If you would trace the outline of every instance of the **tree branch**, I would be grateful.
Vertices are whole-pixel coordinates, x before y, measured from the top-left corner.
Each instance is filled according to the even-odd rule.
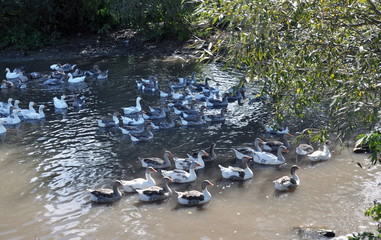
[[[376,5],[371,1],[373,0],[367,0],[367,1],[371,6],[371,7],[375,12],[377,15],[381,17],[381,13],[378,9]]]

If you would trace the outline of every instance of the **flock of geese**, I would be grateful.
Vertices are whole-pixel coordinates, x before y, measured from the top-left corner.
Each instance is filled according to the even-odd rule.
[[[129,135],[132,141],[148,141],[154,138],[151,129],[166,129],[175,127],[177,121],[182,126],[199,126],[208,123],[220,123],[225,121],[225,115],[229,103],[236,101],[240,101],[244,98],[245,90],[245,86],[236,89],[234,88],[230,89],[220,97],[219,83],[214,87],[210,86],[209,81],[212,79],[206,78],[203,83],[197,83],[194,74],[189,78],[179,78],[177,82],[168,84],[168,92],[163,91],[159,86],[159,82],[154,74],[147,79],[141,79],[141,81],[136,81],[138,91],[142,93],[156,93],[160,98],[161,105],[155,106],[148,106],[148,111],[144,111],[141,103],[142,97],[137,95],[135,102],[135,106],[122,107],[122,114],[117,111],[113,112],[111,118],[98,119],[98,126],[101,128],[117,127],[121,130],[122,134]]]
[[[122,199],[123,193],[137,193],[141,202],[154,202],[163,200],[171,197],[173,193],[169,184],[187,183],[194,182],[197,178],[197,170],[205,167],[205,162],[214,161],[218,158],[214,150],[217,144],[213,143],[210,147],[209,151],[201,150],[196,153],[190,154],[185,158],[178,158],[169,151],[165,151],[163,158],[155,157],[138,157],[142,167],[146,169],[145,174],[145,178],[138,178],[130,180],[116,180],[113,184],[113,189],[88,189],[91,201],[99,203],[109,203]],[[282,142],[275,140],[266,142],[259,138],[256,138],[253,144],[254,148],[248,147],[244,147],[233,149],[237,161],[234,166],[226,166],[218,165],[222,178],[232,181],[244,181],[253,178],[253,171],[249,166],[248,162],[252,161],[258,164],[266,165],[279,166],[286,163],[282,153],[290,151]],[[191,206],[201,205],[209,202],[212,196],[206,187],[214,185],[208,180],[203,180],[201,186],[201,191],[197,190],[193,190],[182,192],[176,191],[178,203],[182,205]],[[305,157],[312,162],[329,160],[332,157],[328,147],[329,141],[325,142],[323,150],[314,151],[313,146],[306,144],[300,144],[295,151],[297,155]],[[300,180],[295,171],[301,168],[294,164],[290,169],[291,175],[282,177],[273,181],[276,191],[293,191],[299,186]],[[150,174],[160,171],[162,177],[160,185],[157,185],[156,181]],[[292,135],[288,133],[282,133],[281,137]],[[270,152],[276,150],[277,156]],[[168,170],[174,164],[174,169]],[[118,188],[123,187],[123,191]]]
[[[100,128],[117,128],[130,136],[132,141],[150,141],[153,137],[152,129],[160,129],[171,128],[176,125],[171,115],[176,116],[182,126],[198,126],[206,123],[221,122],[225,121],[225,113],[230,102],[239,101],[245,98],[245,85],[230,89],[220,96],[219,84],[213,87],[208,82],[212,79],[206,78],[203,83],[197,83],[194,74],[189,78],[179,78],[178,82],[169,84],[167,92],[161,90],[155,74],[136,83],[138,91],[145,93],[156,93],[164,100],[160,106],[148,106],[149,111],[144,111],[141,104],[142,96],[136,97],[136,106],[122,107],[123,115],[116,111],[112,114],[112,119],[101,119],[96,121]],[[205,162],[217,160],[217,156],[214,150],[217,144],[213,143],[208,152],[201,150],[184,158],[175,157],[170,151],[165,151],[163,158],[155,157],[139,157],[142,167],[146,168],[145,177],[129,180],[115,180],[112,189],[89,189],[90,200],[99,203],[109,203],[121,199],[123,195],[119,188],[122,187],[124,192],[137,192],[141,201],[150,202],[168,199],[173,194],[169,184],[194,182],[197,178],[197,170],[205,167]],[[285,160],[283,153],[288,152],[290,147],[289,140],[290,134],[288,128],[282,129],[267,128],[266,131],[280,136],[281,141],[265,141],[256,137],[252,147],[244,147],[233,149],[235,156],[238,161],[238,166],[219,166],[222,178],[234,181],[243,181],[253,178],[253,172],[249,166],[249,161],[259,164],[277,166],[284,164]],[[0,114],[4,117],[0,117],[0,134],[6,132],[4,125],[18,124],[22,119],[45,119],[44,105],[39,106],[38,113],[34,108],[34,102],[29,102],[29,109],[20,109],[18,100],[10,99],[6,102],[0,102]],[[99,79],[107,78],[108,71],[102,72],[96,64],[92,70],[83,72],[75,69],[75,65],[65,64],[66,65],[54,64],[49,67],[54,71],[43,84],[59,84],[65,81],[72,83],[82,82],[88,76],[93,76]],[[212,197],[207,187],[214,185],[208,180],[204,180],[201,185],[201,191],[195,190],[180,192],[176,191],[179,204],[191,206],[204,204],[210,201]],[[331,155],[328,146],[329,142],[325,142],[323,151],[315,151],[311,145],[301,143],[296,149],[296,154],[307,157],[310,161],[322,161],[330,159]],[[290,169],[291,175],[282,177],[274,181],[275,190],[284,191],[294,190],[300,185],[300,180],[296,173],[300,166],[294,165]],[[25,76],[21,70],[16,69],[12,72],[7,68],[6,78],[8,82],[19,81]],[[64,109],[69,107],[65,100],[65,96],[53,98],[54,107],[58,109]],[[159,170],[162,176],[161,184],[157,185],[151,174]],[[76,96],[74,104],[79,107],[85,105],[85,98]],[[217,109],[220,113],[214,114],[208,114],[204,112]],[[4,82],[2,86],[8,87],[12,85]],[[175,169],[169,169],[174,162]],[[202,105],[197,109],[197,105]]]
[[[12,71],[8,68],[5,69],[6,75],[0,86],[1,89],[16,88],[26,88],[26,83],[31,80],[35,80],[42,79],[44,85],[57,85],[65,83],[65,82],[73,84],[83,82],[87,76],[98,79],[106,79],[108,76],[108,70],[104,71],[100,70],[99,65],[94,65],[91,70],[83,71],[73,65],[67,63],[65,64],[54,64],[49,67],[53,71],[48,75],[44,75],[38,72],[25,73],[24,68],[16,68]],[[29,102],[28,108],[23,109],[19,105],[22,103],[16,99],[10,98],[5,102],[0,102],[0,134],[4,134],[8,130],[3,126],[10,126],[20,124],[20,122],[28,120],[38,120],[45,119],[45,115],[44,111],[45,105],[39,105],[37,111],[35,108],[36,104],[32,101]],[[67,109],[68,105],[65,100],[66,96],[64,95],[59,98],[55,97],[52,99],[55,109]],[[85,104],[85,97],[83,96],[74,95],[72,105],[75,108],[81,109]]]
[[[212,88],[207,77],[203,84],[197,83],[193,73],[191,78],[179,78],[178,83],[170,83],[168,87],[169,91],[165,92],[160,89],[158,80],[154,75],[136,82],[138,91],[159,94],[160,98],[166,100],[159,106],[154,107],[148,106],[149,112],[142,111],[141,96],[136,97],[136,106],[122,107],[123,115],[115,111],[111,119],[98,120],[98,127],[103,128],[115,127],[120,129],[123,134],[128,134],[132,141],[147,141],[153,139],[152,128],[169,128],[175,125],[171,116],[176,115],[182,126],[196,126],[211,122],[220,122],[225,120],[224,114],[228,106],[229,102],[240,101],[245,97],[245,86],[235,89],[231,89],[222,94],[222,99],[220,96],[219,84]],[[91,201],[100,203],[118,201],[123,194],[118,187],[122,187],[127,193],[136,192],[139,196],[140,201],[151,202],[167,199],[172,195],[172,191],[168,184],[185,183],[194,182],[197,178],[197,170],[205,167],[205,162],[217,160],[217,156],[214,151],[216,144],[212,143],[208,154],[204,149],[183,159],[176,157],[169,151],[165,151],[163,158],[153,157],[139,158],[142,167],[146,168],[145,178],[140,178],[129,180],[116,180],[113,185],[113,189],[88,189]],[[253,177],[253,172],[247,162],[252,161],[258,164],[278,166],[285,163],[284,152],[288,152],[290,145],[288,139],[291,135],[288,129],[276,129],[268,128],[267,131],[281,136],[282,141],[264,141],[257,137],[253,144],[255,148],[247,147],[233,149],[236,158],[239,162],[239,167],[218,165],[221,172],[222,178],[234,181],[244,181]],[[193,190],[182,192],[176,191],[178,202],[183,205],[191,206],[204,204],[210,201],[212,197],[207,187],[214,185],[208,180],[204,180],[201,185],[201,191]],[[331,156],[328,146],[328,142],[325,143],[323,151],[315,151],[311,145],[301,143],[296,150],[296,155],[307,156],[310,161],[319,161],[328,160]],[[288,191],[296,189],[300,181],[295,171],[301,167],[295,165],[290,168],[291,175],[282,177],[274,181],[275,190]],[[157,185],[151,174],[159,169],[162,176],[161,185]],[[212,115],[203,113],[208,109],[220,109],[220,113]],[[173,158],[175,169],[168,170],[172,165],[170,158]],[[201,104],[200,109],[195,109],[197,104]]]

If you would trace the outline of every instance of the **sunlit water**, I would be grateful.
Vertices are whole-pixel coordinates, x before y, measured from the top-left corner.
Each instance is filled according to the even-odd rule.
[[[252,142],[255,137],[264,137],[262,127],[266,120],[266,114],[259,103],[239,105],[235,103],[229,104],[226,123],[187,129],[178,125],[173,129],[155,131],[152,142],[134,144],[118,130],[100,130],[95,121],[123,107],[134,105],[137,93],[135,81],[156,73],[162,87],[166,90],[167,83],[195,71],[198,79],[208,76],[215,80],[210,84],[221,83],[222,92],[237,83],[242,75],[233,71],[224,71],[216,65],[207,65],[196,70],[194,64],[178,59],[129,58],[71,60],[82,69],[90,69],[95,63],[110,71],[109,79],[102,81],[87,78],[86,83],[51,87],[42,86],[41,82],[29,82],[27,90],[0,90],[0,101],[5,101],[10,97],[21,100],[24,109],[30,101],[46,105],[46,119],[42,121],[23,122],[17,127],[9,127],[6,134],[0,136],[0,208],[1,212],[0,229],[0,239],[234,239],[290,239],[293,227],[308,226],[331,228],[339,235],[359,231],[372,231],[375,227],[374,222],[363,214],[364,210],[372,204],[373,200],[381,196],[379,167],[360,169],[355,162],[363,162],[367,155],[353,155],[348,149],[335,149],[332,160],[312,165],[305,160],[297,163],[303,168],[298,171],[302,184],[296,191],[283,194],[274,191],[273,179],[289,174],[289,167],[295,163],[294,146],[287,156],[287,165],[281,168],[252,165],[255,178],[241,183],[222,180],[218,165],[232,165],[235,161],[231,148]],[[162,156],[166,148],[182,158],[193,151],[209,147],[211,142],[217,142],[218,162],[207,164],[204,170],[198,172],[198,180],[191,184],[171,185],[173,190],[199,189],[203,179],[210,179],[215,185],[209,189],[213,197],[212,202],[201,208],[189,208],[179,207],[175,195],[160,204],[140,204],[136,195],[128,194],[112,205],[98,205],[90,203],[86,188],[109,187],[114,179],[130,179],[145,176],[138,160],[139,156]],[[70,107],[65,113],[55,111],[52,101],[53,97],[65,94],[69,96],[79,93],[87,97],[87,107],[79,112]],[[49,72],[49,66],[52,62],[36,61],[17,63],[0,63],[0,69],[25,66],[29,72],[34,71]],[[159,101],[158,95],[148,96],[143,94],[142,104],[145,109]],[[160,182],[160,173],[155,173],[154,178]]]

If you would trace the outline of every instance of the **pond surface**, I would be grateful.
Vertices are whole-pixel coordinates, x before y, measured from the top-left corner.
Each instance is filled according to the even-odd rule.
[[[283,194],[276,193],[272,181],[289,173],[289,167],[295,163],[295,142],[291,147],[291,151],[286,155],[287,165],[283,167],[266,167],[251,164],[255,178],[242,183],[223,180],[217,164],[225,166],[234,164],[235,160],[231,148],[250,143],[257,137],[264,137],[262,124],[266,121],[266,115],[260,103],[248,105],[246,100],[241,107],[236,103],[229,104],[227,120],[223,123],[191,128],[182,127],[178,122],[174,129],[154,131],[154,140],[144,143],[135,143],[115,129],[107,130],[97,128],[97,120],[125,107],[135,105],[135,98],[141,94],[137,91],[135,81],[156,73],[162,87],[166,90],[167,83],[180,77],[189,76],[195,71],[198,80],[210,75],[212,86],[219,82],[223,91],[236,84],[241,76],[239,72],[225,71],[215,64],[196,68],[193,64],[180,59],[118,58],[71,60],[81,69],[88,70],[95,64],[110,71],[109,78],[102,81],[88,78],[83,84],[64,85],[57,87],[46,87],[39,81],[29,82],[26,90],[0,90],[0,101],[5,101],[10,97],[22,101],[21,107],[26,108],[29,101],[46,105],[46,119],[42,121],[22,122],[18,127],[9,127],[6,134],[0,136],[0,208],[2,217],[0,221],[0,239],[234,239],[290,239],[294,226],[315,226],[333,229],[339,234],[346,234],[355,231],[372,231],[375,227],[374,221],[363,215],[364,210],[372,204],[373,200],[381,196],[379,166],[360,170],[356,162],[363,162],[367,155],[353,155],[349,149],[331,149],[333,156],[331,160],[313,165],[304,160],[297,162],[302,169],[297,171],[302,183],[296,191]],[[97,205],[89,202],[88,188],[109,187],[114,179],[131,179],[145,176],[137,157],[162,156],[166,149],[180,157],[197,150],[207,148],[213,142],[217,143],[217,161],[206,165],[205,169],[198,172],[198,180],[190,184],[171,184],[172,190],[200,189],[201,181],[208,179],[215,184],[209,190],[214,198],[209,204],[201,208],[178,207],[176,195],[158,204],[140,204],[137,195],[129,194],[113,205]],[[76,111],[71,107],[65,112],[56,112],[51,99],[62,94],[69,96],[76,94],[86,95],[86,109]],[[28,72],[36,71],[48,73],[51,61],[0,63],[0,69],[25,66]],[[142,94],[144,110],[160,101],[158,96]],[[156,173],[152,176],[160,183],[160,174]]]

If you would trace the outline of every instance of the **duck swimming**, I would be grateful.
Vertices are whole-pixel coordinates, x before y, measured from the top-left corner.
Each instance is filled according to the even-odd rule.
[[[122,195],[118,187],[122,186],[122,182],[118,180],[116,180],[113,184],[113,189],[107,189],[103,188],[99,189],[93,189],[95,190],[90,189],[86,190],[90,193],[90,200],[94,202],[101,203],[110,203],[121,199]]]
[[[130,107],[124,107],[122,108],[124,112],[125,115],[129,115],[139,113],[142,111],[141,103],[140,105],[141,98],[139,95],[136,99],[136,106]]]
[[[300,185],[300,181],[299,177],[295,173],[297,169],[300,169],[300,167],[296,165],[293,165],[290,170],[291,172],[291,177],[287,176],[284,176],[274,181],[275,187],[276,190],[281,191],[286,191],[293,190]]]
[[[57,97],[54,97],[53,99],[54,107],[60,109],[64,109],[68,108],[68,106],[65,100],[66,96],[64,95],[63,94],[59,100]]]
[[[210,108],[227,108],[228,104],[228,95],[224,95],[222,100],[216,99],[214,99],[206,98],[206,106]]]
[[[148,157],[142,158],[144,157],[138,157],[138,158],[142,165],[142,167],[147,167],[151,166],[157,169],[160,168],[160,169],[167,168],[171,166],[171,163],[169,159],[169,156],[174,157],[174,155],[169,151],[165,151],[163,159],[156,157]]]
[[[123,124],[124,125],[135,126],[144,124],[145,120],[141,115],[138,115],[138,118],[136,119],[132,117],[122,116],[121,116]]]
[[[6,73],[6,78],[7,80],[12,79],[16,79],[24,76],[22,72],[20,71],[16,71],[18,70],[11,72],[9,68],[7,68],[5,69]]]
[[[308,144],[300,144],[296,149],[296,154],[301,156],[305,156],[314,152],[314,150],[313,146],[312,146]]]
[[[329,149],[328,146],[330,142],[328,141],[326,141],[324,145],[323,151],[319,150],[315,151],[308,155],[307,155],[309,160],[313,162],[319,161],[323,161],[328,160],[331,158],[331,154]]]
[[[21,111],[16,109],[11,108],[11,115],[7,117],[1,118],[0,117],[0,122],[4,125],[15,125],[20,123],[21,121],[19,117],[18,118],[18,113]]]
[[[168,187],[168,182],[172,182],[172,179],[168,177],[163,177],[161,183],[161,187],[159,186],[153,186],[146,188],[142,189],[138,189],[136,190],[138,194],[141,201],[148,202],[152,202],[164,200],[168,198],[172,195],[172,190]]]
[[[68,82],[71,83],[77,83],[84,82],[84,81],[86,77],[85,75],[84,75],[80,77],[72,77],[74,76],[70,73],[68,73],[69,79],[68,77]]]
[[[98,127],[102,128],[115,127],[119,125],[119,120],[118,116],[120,115],[116,110],[113,114],[112,119],[105,119],[99,120],[97,121],[98,125]]]
[[[175,191],[178,195],[178,202],[183,205],[189,206],[193,206],[200,205],[207,203],[211,200],[211,195],[207,188],[209,186],[214,186],[212,185],[214,184],[207,180],[204,180],[201,185],[202,191],[202,192],[195,190],[194,190],[182,192]]]
[[[180,158],[174,157],[173,159],[175,163],[175,167],[176,169],[189,170],[191,163],[195,161],[195,162],[199,163],[199,167],[198,165],[195,169],[200,169],[205,167],[205,163],[202,158],[203,156],[207,156],[209,154],[204,151],[205,150],[200,150],[197,155],[197,157],[198,158],[194,159],[190,156],[187,158]]]
[[[209,162],[213,161],[217,159],[217,156],[215,152],[216,143],[212,143],[209,148],[208,153],[207,151],[207,155],[203,155],[202,158],[203,161],[205,162]],[[199,152],[195,152],[189,157],[192,157],[194,161],[195,160],[197,159],[198,155]]]
[[[38,113],[34,112],[30,112],[26,113],[23,115],[24,119],[28,119],[30,120],[34,119],[35,120],[39,119],[43,119],[45,118],[45,114],[44,114],[43,110],[45,107],[44,105],[40,105],[39,108],[39,109]]]
[[[194,161],[193,161],[190,166],[189,168],[189,172],[188,172],[184,170],[176,169],[168,171],[162,170],[161,173],[163,176],[171,178],[175,183],[183,183],[192,182],[196,180],[197,176],[195,172],[195,168],[198,166],[200,166],[200,164]]]
[[[123,186],[125,192],[136,192],[137,189],[142,189],[150,187],[155,185],[156,183],[154,179],[153,177],[152,179],[151,173],[158,172],[152,167],[148,167],[146,168],[145,177],[147,178],[138,178],[126,181],[124,180],[120,180]]]
[[[272,140],[262,142],[261,145],[263,149],[263,150],[272,152],[273,151],[277,151],[278,148],[283,145],[284,146],[288,149],[289,149],[290,145],[288,139],[288,138],[293,136],[293,135],[289,133],[284,133],[286,134],[281,134],[282,138],[282,141]]]
[[[223,178],[231,180],[236,180],[241,181],[249,179],[253,177],[253,173],[251,169],[248,166],[248,161],[252,159],[252,157],[248,156],[244,156],[242,159],[242,166],[240,167],[234,167],[232,166],[224,167],[220,165],[218,165],[221,171],[222,175]]]
[[[136,142],[140,142],[152,140],[154,136],[151,130],[154,127],[150,125],[146,127],[146,131],[142,133],[129,133],[129,135],[131,139],[131,141]]]
[[[260,145],[258,144],[263,142],[263,140],[259,138],[256,138],[254,141],[254,149],[250,147],[242,147],[234,149],[233,150],[235,154],[235,157],[240,160],[241,159],[245,156],[250,156],[254,158],[256,152],[262,152],[262,149],[258,146]]]
[[[254,154],[253,158],[254,162],[265,165],[280,165],[285,163],[285,159],[283,155],[281,154],[284,152],[288,152],[288,149],[284,146],[280,146],[277,151],[277,155],[275,155],[271,153],[265,152],[254,152]]]

